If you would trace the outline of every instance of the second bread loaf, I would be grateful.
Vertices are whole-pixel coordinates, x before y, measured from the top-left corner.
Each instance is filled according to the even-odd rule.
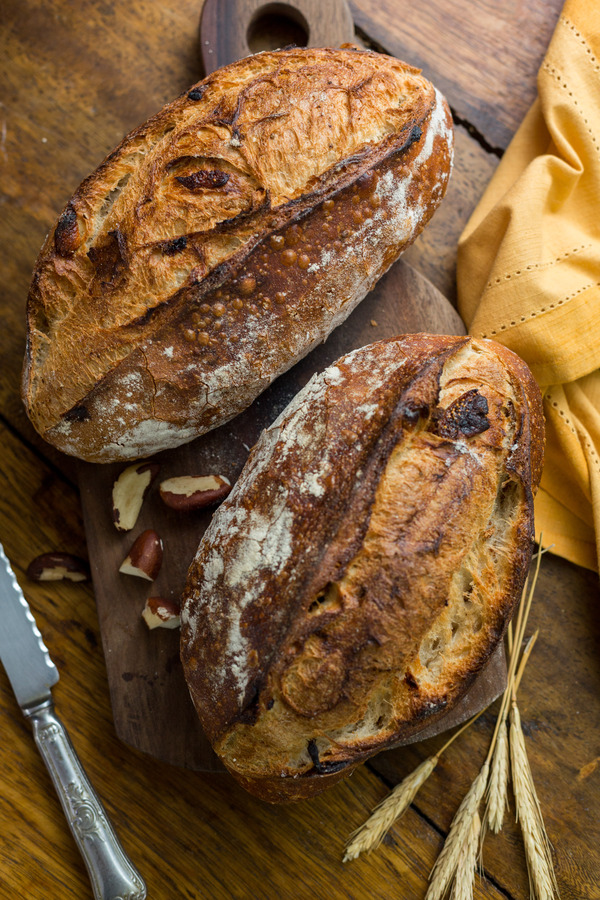
[[[531,556],[533,533],[533,495],[540,480],[544,439],[540,391],[526,366],[516,355],[492,341],[430,335],[408,335],[357,349],[312,379],[256,444],[232,493],[215,514],[190,568],[182,606],[182,657],[189,688],[207,736],[229,770],[247,789],[267,800],[298,799],[316,793],[347,774],[362,760],[415,734],[458,702],[497,646],[520,595]]]

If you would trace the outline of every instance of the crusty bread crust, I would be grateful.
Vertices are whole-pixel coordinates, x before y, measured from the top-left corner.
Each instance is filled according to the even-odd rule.
[[[240,413],[272,380],[324,339],[349,313],[426,224],[445,193],[452,162],[452,121],[445,100],[418,71],[392,58],[365,51],[300,48],[251,56],[212,74],[129,135],[73,195],[43,247],[34,272],[28,303],[28,335],[22,394],[30,418],[42,436],[63,451],[97,463],[139,457],[184,443]]]
[[[271,802],[309,796],[349,773],[360,761],[417,733],[462,697],[495,649],[518,601],[530,561],[533,537],[533,495],[540,478],[544,433],[540,391],[523,361],[493,342],[462,337],[408,335],[360,348],[313,378],[257,443],[231,495],[216,512],[189,571],[182,609],[182,659],[190,691],[207,735],[226,766],[248,790]]]

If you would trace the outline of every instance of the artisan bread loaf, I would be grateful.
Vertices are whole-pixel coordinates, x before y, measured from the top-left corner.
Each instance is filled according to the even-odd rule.
[[[357,349],[312,379],[258,441],[231,495],[215,513],[189,572],[183,599],[181,645],[186,681],[206,734],[227,768],[248,790],[269,801],[307,797],[349,773],[362,760],[413,735],[456,704],[485,665],[502,636],[523,587],[533,542],[533,494],[540,479],[544,436],[540,392],[523,361],[491,340],[410,334]]]
[[[75,192],[46,241],[36,265],[28,302],[28,335],[22,394],[31,420],[43,438],[65,452],[98,463],[144,456],[188,441],[238,414],[277,376],[327,336],[344,319],[427,222],[445,193],[452,159],[452,122],[445,100],[417,70],[389,57],[366,50],[297,49],[257,54],[213,73],[131,134]]]

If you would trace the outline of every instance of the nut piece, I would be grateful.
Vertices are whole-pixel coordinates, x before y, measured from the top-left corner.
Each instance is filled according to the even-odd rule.
[[[167,506],[180,511],[185,511],[201,509],[217,503],[227,496],[231,489],[231,482],[224,476],[184,476],[167,479],[160,484],[160,494],[162,499]]]
[[[142,612],[142,616],[150,630],[159,627],[173,629],[180,627],[180,606],[176,601],[166,599],[159,597],[153,597],[146,600],[145,606]]]
[[[127,531],[132,529],[135,525],[144,499],[152,483],[158,474],[160,467],[157,463],[142,462],[131,465],[124,469],[115,481],[112,490],[113,520],[116,528],[120,531]]]
[[[86,561],[69,553],[61,552],[52,552],[37,556],[29,565],[26,572],[28,578],[37,581],[56,581],[65,579],[76,582],[88,581],[90,577],[89,567]]]
[[[161,538],[154,530],[148,529],[140,534],[132,546],[127,556],[120,567],[119,572],[143,578],[150,581],[155,580],[161,568],[163,553],[163,546]]]

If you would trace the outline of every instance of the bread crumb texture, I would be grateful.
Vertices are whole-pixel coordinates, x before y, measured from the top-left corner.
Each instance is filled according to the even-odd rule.
[[[533,541],[533,495],[540,478],[544,436],[540,392],[522,361],[493,341],[411,334],[360,348],[311,380],[257,443],[231,495],[215,514],[188,575],[183,607],[182,658],[191,694],[207,734],[226,765],[247,788],[267,800],[307,797],[348,772],[360,761],[411,736],[455,704],[487,662],[502,635],[522,589]]]
[[[30,418],[40,433],[63,451],[95,462],[137,457],[184,443],[239,413],[278,375],[303,356],[348,315],[400,253],[424,227],[444,195],[452,164],[452,121],[445,99],[416,69],[381,54],[355,50],[299,49],[253,55],[212,74],[129,135],[75,192],[44,245],[34,271],[28,303],[28,343],[23,378],[23,395]]]

